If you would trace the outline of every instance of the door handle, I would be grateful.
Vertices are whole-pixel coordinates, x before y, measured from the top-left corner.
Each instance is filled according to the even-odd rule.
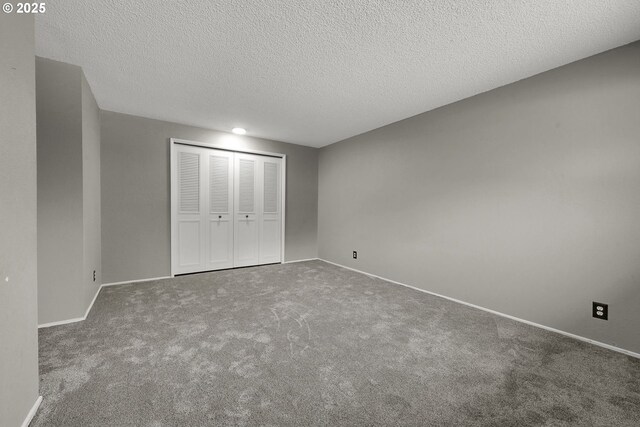
[[[249,215],[244,216],[248,219],[249,217]]]
[[[219,214],[218,219],[221,219],[223,217],[220,215]]]

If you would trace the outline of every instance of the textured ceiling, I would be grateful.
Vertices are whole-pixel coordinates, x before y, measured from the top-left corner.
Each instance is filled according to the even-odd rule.
[[[640,35],[640,0],[370,0],[237,0],[217,1],[107,0],[56,0],[47,2],[47,13],[37,16],[36,35],[38,55],[82,66],[101,108],[108,110],[228,131],[235,126],[246,127],[250,135],[313,146],[323,146],[384,125],[639,39]]]

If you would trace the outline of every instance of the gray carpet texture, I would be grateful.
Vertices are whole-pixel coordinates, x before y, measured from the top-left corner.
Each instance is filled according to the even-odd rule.
[[[301,426],[316,425],[533,426],[640,426],[640,360],[521,323],[319,261],[310,261],[206,273],[150,282],[103,287],[86,321],[43,329],[39,331],[41,394],[45,398],[32,426],[194,426],[227,425]]]

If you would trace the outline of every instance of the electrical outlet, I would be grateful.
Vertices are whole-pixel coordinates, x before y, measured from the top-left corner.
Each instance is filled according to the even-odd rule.
[[[96,280],[96,270],[93,270],[93,282],[97,281]]]
[[[593,302],[592,307],[592,317],[604,320],[608,320],[608,304],[601,303],[597,302]]]
[[[358,256],[357,251],[353,251],[353,259],[357,259]]]

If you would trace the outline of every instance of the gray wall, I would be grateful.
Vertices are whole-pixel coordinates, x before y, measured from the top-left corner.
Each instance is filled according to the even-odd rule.
[[[0,16],[0,110],[0,229],[0,426],[20,426],[38,397],[37,303],[36,168],[36,123],[34,45],[34,17],[29,15],[2,14]]]
[[[211,143],[226,143],[231,148],[245,148],[287,154],[286,261],[317,257],[317,149],[250,137],[240,137],[221,132],[111,112],[102,111],[101,117],[102,241],[103,282],[107,283],[166,276],[170,275],[170,215],[169,138],[179,138]]]
[[[39,324],[83,317],[100,284],[99,277],[93,282],[93,269],[100,273],[100,159],[99,110],[80,67],[42,58],[36,58],[37,150],[38,162],[38,298]]]
[[[87,308],[91,303],[101,283],[101,211],[100,158],[100,111],[89,85],[83,73],[81,73],[82,101],[82,154],[83,176],[83,251],[84,255],[83,276],[84,301],[83,307]],[[96,273],[94,282],[93,275],[94,269]]]
[[[84,291],[82,287],[83,269],[83,214],[82,139],[81,68],[76,66],[41,58],[36,58],[37,142],[38,168],[38,300],[39,320],[40,324],[84,316],[83,308]]]
[[[640,353],[640,149],[640,43],[634,43],[323,148],[319,160],[319,254],[321,258]],[[610,303],[609,322],[591,318],[591,301]],[[359,260],[351,259],[351,250],[359,250]]]

